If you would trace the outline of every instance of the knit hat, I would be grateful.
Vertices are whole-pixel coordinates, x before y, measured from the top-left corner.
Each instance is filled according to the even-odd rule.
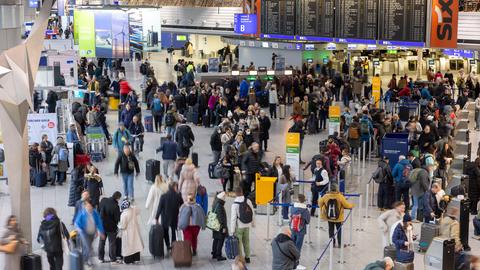
[[[225,192],[221,192],[217,194],[217,198],[223,201],[225,201],[226,193]]]
[[[409,214],[405,214],[403,218],[403,222],[406,223],[404,222],[408,222],[412,221],[412,219],[410,215]]]
[[[128,199],[124,199],[121,203],[121,206],[120,207],[122,211],[129,208],[130,206],[130,201]]]

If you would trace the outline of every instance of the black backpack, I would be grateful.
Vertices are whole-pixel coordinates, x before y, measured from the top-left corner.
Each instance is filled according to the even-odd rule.
[[[337,200],[332,198],[327,201],[326,213],[326,217],[329,219],[334,220],[338,220],[338,219],[340,215],[340,211]]]
[[[250,206],[248,205],[247,200],[246,198],[243,202],[234,202],[239,205],[239,213],[238,218],[242,223],[247,224],[251,223],[253,220],[253,212]]]
[[[169,112],[171,113],[167,113],[165,117],[165,125],[169,127],[174,125],[174,121],[175,121],[173,113]]]
[[[379,184],[384,182],[385,175],[384,173],[384,169],[382,167],[378,166],[376,170],[374,171],[372,175],[372,180],[373,178],[374,182]]]

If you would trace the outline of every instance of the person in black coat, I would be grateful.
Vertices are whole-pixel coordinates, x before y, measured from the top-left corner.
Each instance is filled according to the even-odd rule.
[[[181,125],[177,126],[177,128],[175,134],[175,140],[177,144],[178,148],[177,152],[180,157],[188,157],[189,155],[190,149],[193,145],[194,140],[195,142],[195,137],[190,126],[187,125],[185,119],[182,119]]]
[[[176,239],[176,232],[178,221],[179,210],[183,202],[182,196],[178,192],[178,182],[170,182],[167,193],[163,194],[160,199],[155,219],[158,221],[159,217],[161,217],[161,223],[163,227],[164,231],[164,240],[168,250],[171,250],[171,245]],[[169,236],[169,229],[171,229],[171,243]]]
[[[63,257],[62,238],[69,239],[69,234],[67,229],[64,223],[60,221],[56,213],[55,209],[51,208],[46,208],[43,214],[44,220],[42,220],[37,237],[37,241],[43,245],[43,248],[47,254],[48,261],[50,265],[50,269],[57,270],[61,270],[63,266]]]
[[[259,151],[260,151],[260,147],[258,143],[254,142],[249,150],[245,155],[242,162],[242,173],[246,176],[243,185],[243,191],[246,198],[250,194],[252,185],[255,181],[255,174],[260,171],[260,165],[261,159]]]
[[[221,131],[222,132],[221,128],[217,127],[218,128],[215,128],[210,138],[210,144],[213,155],[213,163],[218,163],[220,156],[222,152]]]
[[[228,234],[227,217],[225,207],[225,196],[226,196],[225,192],[222,192],[217,195],[212,207],[212,211],[216,214],[220,225],[219,231],[212,230],[213,235],[212,252],[212,259],[217,259],[217,261],[223,261],[227,259],[222,256],[222,249],[225,239]]]
[[[271,126],[271,124],[270,119],[266,115],[265,111],[261,110],[260,113],[260,117],[258,118],[259,122],[259,128],[260,132],[259,136],[260,144],[260,149],[262,149],[266,152],[267,151],[269,136],[269,130]]]
[[[117,249],[116,245],[116,241],[118,230],[118,224],[120,220],[121,213],[118,203],[121,198],[122,194],[116,190],[110,198],[103,198],[100,203],[99,209],[99,213],[102,221],[106,236],[106,238],[99,240],[98,256],[100,261],[104,263],[105,248],[106,240],[108,237],[109,245],[109,257],[111,262],[116,262],[118,256],[122,254],[116,254]]]
[[[46,102],[48,106],[48,112],[51,113],[55,113],[56,109],[56,104],[59,99],[57,94],[52,90],[51,89],[48,93],[47,97]]]
[[[72,171],[71,175],[71,179],[69,191],[69,195],[68,206],[70,207],[74,207],[76,203],[76,202],[80,200],[82,191],[84,190],[84,186],[85,178],[84,176],[85,172],[85,166],[83,165],[79,165]]]

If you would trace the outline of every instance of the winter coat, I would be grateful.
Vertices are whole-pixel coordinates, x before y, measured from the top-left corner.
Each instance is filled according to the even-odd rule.
[[[51,89],[48,93],[47,97],[46,102],[48,106],[48,112],[51,113],[55,113],[57,101],[58,101],[58,95],[52,90]]]
[[[130,133],[126,128],[123,132],[119,129],[117,129],[114,134],[113,137],[112,143],[114,148],[118,150],[119,151],[123,151],[123,148],[126,143],[126,142],[130,142],[132,138]]]
[[[72,171],[71,176],[71,180],[69,190],[69,195],[68,206],[70,207],[74,207],[77,201],[81,199],[81,193],[83,192],[84,188],[84,182],[85,180],[83,171],[79,171],[79,168],[76,168]]]
[[[455,251],[457,252],[461,250],[463,246],[460,239],[460,225],[458,221],[454,219],[449,216],[446,216],[441,220],[440,225],[440,237],[451,239],[455,239]]]
[[[183,201],[187,201],[188,195],[190,193],[192,193],[195,198],[196,194],[197,188],[200,184],[200,180],[199,175],[194,165],[190,164],[191,165],[184,165],[180,173],[179,183],[178,185]]]
[[[138,216],[141,212],[135,207],[131,207],[122,211],[118,228],[119,228],[122,240],[122,251],[121,255],[124,257],[132,255],[136,253],[142,252],[144,248],[143,241],[140,232],[140,227],[138,223]]]
[[[99,205],[100,196],[102,195],[103,184],[102,180],[100,176],[96,174],[86,174],[85,177],[84,188],[89,191],[91,202],[92,200],[92,205],[95,207]]]
[[[255,224],[255,215],[252,216],[252,222],[247,224],[243,223],[239,218],[239,204],[245,202],[243,201],[247,200],[247,204],[253,212],[253,205],[251,201],[243,196],[235,197],[234,201],[231,206],[230,227],[231,232],[234,233],[238,227],[240,229],[246,228],[250,228],[251,224]]]
[[[68,239],[69,235],[68,231],[64,223],[60,221],[58,217],[52,216],[53,217],[48,217],[41,222],[37,238],[37,242],[43,244],[43,248],[47,254],[55,253],[59,253],[63,252],[62,247],[62,237]]]
[[[344,209],[352,209],[354,205],[347,201],[345,197],[339,192],[327,192],[323,197],[319,199],[318,204],[318,205],[321,210],[321,218],[330,222],[341,223],[343,223],[345,218],[344,215]],[[331,219],[327,218],[328,202],[330,199],[334,199],[337,201],[339,212],[338,219]]]
[[[185,229],[189,226],[198,226],[202,228],[200,229],[205,229],[206,218],[205,217],[205,213],[201,206],[199,204],[195,203],[189,203],[187,202],[182,205],[179,212],[178,224],[178,228],[181,230]]]
[[[402,181],[403,175],[403,171],[406,165],[409,165],[410,163],[408,159],[403,159],[395,165],[392,171],[392,175],[395,182],[395,183],[400,182]]]
[[[228,234],[228,230],[227,216],[225,206],[225,201],[219,199],[218,198],[212,208],[212,210],[217,216],[220,226],[220,230],[218,231],[213,231],[213,239],[224,239],[226,234]],[[227,229],[226,233],[223,232],[224,229]]]
[[[214,151],[222,151],[222,148],[221,135],[215,130],[213,134],[212,134],[210,138],[210,142],[211,150]]]
[[[395,245],[396,249],[397,261],[402,262],[413,262],[414,255],[413,251],[408,251],[407,246],[405,246],[405,242],[407,242],[408,238],[405,231],[404,231],[402,222],[400,222],[395,229],[392,238],[392,243]]]
[[[284,234],[280,234],[271,242],[273,259],[272,262],[272,270],[291,270],[295,269],[298,263],[300,257],[300,253],[296,247],[292,239],[288,236]]]
[[[117,201],[112,197],[108,198],[103,198],[100,202],[99,210],[99,214],[102,220],[104,229],[107,233],[112,232],[117,232],[118,230],[118,222],[119,224],[121,214],[119,205]]]
[[[158,186],[154,184],[151,186],[146,200],[145,207],[147,209],[151,212],[150,216],[147,222],[147,224],[152,224],[152,225],[156,224],[155,216],[157,211],[157,208],[159,204],[161,196],[164,194],[168,191],[168,186],[166,183],[162,183],[158,188]]]
[[[389,233],[393,225],[402,220],[402,216],[398,211],[394,209],[390,209],[382,213],[377,219],[378,222],[381,230],[385,233]]]
[[[136,113],[132,108],[128,110],[126,109],[124,109],[121,113],[121,120],[127,128],[130,127],[131,124],[134,116],[135,116]]]
[[[136,170],[137,174],[140,173],[140,170],[138,161],[136,157],[131,152],[129,156],[128,156],[122,151],[120,155],[117,158],[116,163],[115,161],[114,173],[117,174],[119,169],[122,174],[133,174]],[[131,161],[134,163],[135,170],[134,170],[130,168],[129,169],[128,162]]]
[[[424,209],[423,210],[424,217],[431,217],[431,213],[433,213],[438,217],[441,213],[438,202],[437,203],[436,195],[430,190],[424,194],[423,201],[423,205]]]
[[[247,97],[248,95],[249,88],[249,84],[246,80],[242,80],[241,84],[240,85],[239,93],[239,97],[243,99]]]
[[[177,143],[171,140],[166,140],[158,149],[157,147],[157,151],[162,151],[162,159],[165,160],[176,160],[177,158]]]
[[[0,269],[9,270],[20,270],[20,264],[21,256],[26,253],[26,245],[18,243],[16,252],[12,254],[5,254],[3,262],[4,266]],[[10,243],[10,237],[15,237],[14,239],[21,242],[25,240],[20,229],[15,229],[7,227],[4,231],[0,239],[0,245],[4,245]]]
[[[269,138],[269,130],[271,126],[271,124],[270,120],[266,115],[264,118],[260,117],[258,118],[259,124],[260,135],[259,138],[261,140],[268,140]]]
[[[278,104],[278,94],[276,90],[270,90],[269,93],[269,104]]]
[[[278,183],[279,187],[279,189],[277,189],[277,192],[281,190],[282,199],[282,203],[291,203],[291,197],[290,190],[292,187],[292,182],[288,182],[286,177],[282,174]]]
[[[155,217],[156,221],[161,216],[161,224],[165,227],[172,226],[176,228],[177,227],[179,210],[181,205],[183,204],[183,200],[180,194],[173,190],[169,190],[169,191],[161,196],[160,200]]]
[[[365,270],[384,270],[386,266],[386,265],[385,261],[377,261],[372,263],[371,263],[367,265],[364,269]]]
[[[119,84],[120,86],[120,94],[123,95],[127,95],[132,89],[129,84],[126,80],[120,80]]]
[[[259,153],[255,153],[251,150],[249,150],[244,156],[242,163],[242,170],[246,170],[246,174],[254,174],[259,172],[260,170],[260,157]]]
[[[84,232],[87,228],[88,217],[89,213],[85,209],[81,209],[77,215],[76,216],[74,223],[75,226],[79,232]],[[98,212],[94,209],[91,215],[92,215],[95,224],[96,230],[97,230],[101,233],[104,233],[104,230],[103,223]]]
[[[411,179],[412,184],[411,187],[411,195],[415,197],[419,197],[423,195],[429,190],[430,182],[429,175],[428,171],[424,168],[418,168],[411,171],[410,176],[412,176],[416,175],[416,179]]]
[[[193,146],[193,142],[195,141],[195,137],[190,126],[189,126],[185,124],[182,124],[177,127],[175,134],[175,141],[177,142],[177,146],[183,148],[189,148]]]
[[[57,154],[58,155],[61,148],[63,148],[67,150],[67,160],[63,160],[58,159],[58,164],[56,167],[56,171],[61,172],[67,172],[69,165],[68,156],[68,150],[66,144],[57,144],[54,148],[52,154],[53,155]]]
[[[306,233],[307,227],[306,225],[310,223],[311,216],[306,204],[297,202],[298,203],[294,203],[292,207],[290,209],[290,216],[296,215],[300,214],[302,218],[302,222],[303,228],[301,228],[300,233]]]

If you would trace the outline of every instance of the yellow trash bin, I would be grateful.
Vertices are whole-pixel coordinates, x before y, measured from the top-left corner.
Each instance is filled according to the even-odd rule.
[[[275,177],[263,177],[258,174],[256,174],[256,183],[255,190],[256,194],[255,198],[257,206],[258,205],[265,205],[269,203],[273,198],[274,194],[274,184],[277,178]]]
[[[109,110],[116,110],[114,111],[118,110],[118,106],[120,102],[120,99],[119,98],[109,97]]]

